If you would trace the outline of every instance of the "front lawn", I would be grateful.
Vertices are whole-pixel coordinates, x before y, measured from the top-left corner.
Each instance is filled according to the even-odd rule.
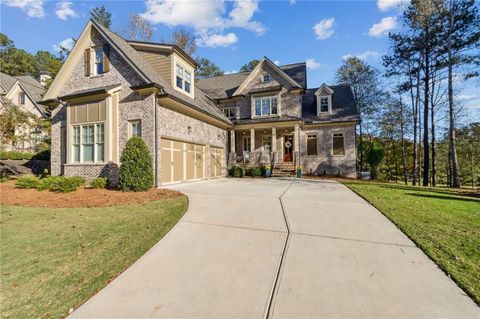
[[[459,284],[479,305],[480,303],[480,194],[471,191],[443,189],[424,188],[394,184],[353,181],[343,181],[344,184],[363,197],[382,212],[408,236],[431,258]]]
[[[177,222],[187,209],[187,199],[183,194],[143,204],[124,206],[96,208],[44,208],[1,205],[0,227],[1,269],[1,318],[63,318],[69,313],[69,309],[78,307],[111,281],[140,257],[166,234]]]

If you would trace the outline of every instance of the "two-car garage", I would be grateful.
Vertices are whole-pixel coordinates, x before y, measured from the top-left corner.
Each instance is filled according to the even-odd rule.
[[[193,181],[217,177],[225,176],[225,148],[210,146],[166,138],[161,138],[161,183],[164,184],[186,181]]]

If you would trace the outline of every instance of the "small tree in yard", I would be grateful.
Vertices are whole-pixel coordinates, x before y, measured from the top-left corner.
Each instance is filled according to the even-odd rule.
[[[384,151],[378,144],[374,143],[373,143],[367,154],[367,161],[369,164],[371,168],[372,179],[377,179],[378,175],[378,169],[380,164],[384,157]]]
[[[121,190],[126,191],[145,191],[151,189],[153,186],[154,181],[152,159],[147,146],[141,137],[132,137],[127,143],[125,148],[122,153],[120,160],[121,162],[119,184]]]

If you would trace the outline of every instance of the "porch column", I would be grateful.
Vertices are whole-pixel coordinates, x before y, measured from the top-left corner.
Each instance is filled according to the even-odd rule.
[[[300,128],[298,124],[296,126],[295,124],[294,138],[294,142],[295,146],[294,150],[295,150],[294,154],[295,158],[295,164],[296,166],[300,165]]]
[[[255,151],[255,131],[252,127],[252,129],[250,129],[250,144],[251,142],[250,149],[251,153]]]
[[[272,153],[274,153],[277,151],[277,147],[276,143],[277,145],[276,136],[276,128],[274,127],[272,127],[272,142],[271,140],[272,144]]]
[[[235,140],[235,132],[236,131],[232,130],[230,132],[230,153],[236,153]]]

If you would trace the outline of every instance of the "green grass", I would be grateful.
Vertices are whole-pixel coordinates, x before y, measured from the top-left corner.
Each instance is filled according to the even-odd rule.
[[[472,297],[476,303],[480,305],[480,198],[474,196],[479,194],[442,188],[440,189],[424,188],[394,184],[352,181],[343,181],[344,184],[363,197],[381,211],[407,235],[433,260],[447,273]]]
[[[187,198],[183,196],[139,205],[90,209],[86,208],[57,209],[10,206],[2,206],[0,223],[1,273],[1,318],[61,318],[66,316],[70,308],[75,308],[82,304],[140,257],[169,231],[183,215],[187,207]]]

